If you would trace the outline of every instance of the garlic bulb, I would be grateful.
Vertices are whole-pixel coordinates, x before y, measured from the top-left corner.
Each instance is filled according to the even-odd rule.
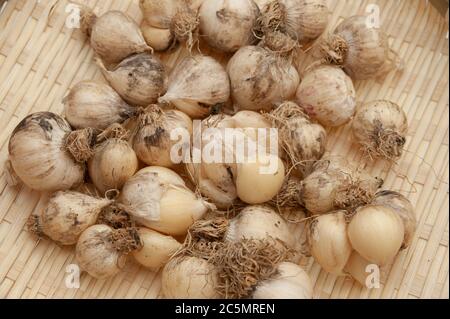
[[[246,46],[238,50],[229,61],[227,68],[231,83],[231,93],[234,101],[240,109],[252,110],[256,111],[261,110],[271,110],[276,103],[280,103],[293,97],[300,81],[298,73],[294,66],[287,61],[278,59],[276,55],[261,47],[253,46]]]
[[[317,263],[327,272],[338,275],[343,275],[343,270],[352,252],[352,246],[351,246],[347,236],[347,224],[344,211],[340,211],[333,213],[319,216],[310,221],[307,234],[310,251]]]
[[[268,114],[266,116],[278,130],[279,141],[282,149],[285,153],[284,159],[290,162],[291,165],[304,176],[308,174],[314,162],[320,159],[325,152],[325,147],[327,139],[327,133],[323,127],[319,124],[311,122],[309,118],[295,102],[285,102]]]
[[[165,265],[170,258],[177,250],[181,248],[182,244],[177,241],[173,237],[164,235],[149,229],[141,227],[142,228],[138,228],[138,233],[142,243],[142,248],[139,249],[132,252],[133,257],[137,262],[145,267],[155,270]]]
[[[191,135],[193,130],[191,119],[185,114],[177,110],[168,110],[164,111],[155,105],[150,107],[140,116],[137,131],[133,138],[133,148],[141,161],[149,165],[154,165],[168,167],[178,164],[172,157],[172,150],[174,146],[179,141],[171,139],[171,133],[176,129],[183,129]]]
[[[260,19],[261,29],[266,38],[269,33],[275,33],[279,32],[279,37],[284,36],[288,36],[294,40],[305,44],[319,37],[324,31],[328,24],[328,18],[329,14],[326,0],[305,0],[301,1],[297,0],[268,0],[264,1],[260,1],[260,8],[262,13]],[[273,51],[278,51],[282,48],[275,46]],[[281,42],[280,37],[274,43]]]
[[[402,62],[398,55],[393,51],[389,47],[387,36],[382,28],[373,25],[369,16],[353,16],[347,18],[338,25],[332,34],[326,37],[319,45],[319,56],[324,58],[327,62],[343,66],[345,72],[355,79],[360,80],[366,79],[377,76],[383,75],[395,68],[401,68]]]
[[[371,202],[377,190],[382,185],[382,180],[368,176],[363,173],[356,173],[355,169],[343,158],[338,158],[334,159],[324,159],[314,165],[312,173],[305,177],[300,186],[300,197],[303,204],[307,210],[314,214],[322,214],[341,209],[352,209]]]
[[[392,261],[399,251],[404,239],[404,228],[402,220],[393,209],[386,206],[376,205],[370,205],[358,208],[348,227],[348,236],[352,246],[360,255],[369,261],[382,266]]]
[[[352,122],[352,132],[356,140],[369,158],[377,158],[379,157],[391,160],[395,159],[401,156],[406,139],[406,133],[408,128],[407,117],[403,110],[396,104],[389,101],[380,100],[367,103],[357,110],[354,118]]]
[[[280,190],[283,184],[285,176],[285,168],[283,163],[280,158],[272,154],[264,155],[259,154],[255,163],[249,162],[239,163],[237,166],[236,182],[235,183],[238,197],[247,204],[261,204],[273,199]],[[271,171],[266,172],[262,171],[264,169],[270,169]]]
[[[402,245],[402,249],[409,247],[414,237],[417,225],[417,219],[412,205],[408,199],[400,193],[392,191],[381,191],[376,194],[374,199],[371,204],[378,205],[383,205],[392,208],[398,215],[402,219],[404,227],[405,232],[405,236]]]
[[[282,241],[289,247],[294,247],[295,244],[294,239],[285,221],[273,209],[268,206],[255,205],[253,206],[248,206],[241,211],[236,217],[230,220],[229,226],[225,236],[226,241],[236,242],[245,239],[250,239],[263,240],[269,237]]]
[[[112,203],[112,200],[97,198],[73,191],[58,191],[51,196],[48,203],[43,211],[37,216],[31,216],[31,226],[38,235],[45,235],[54,241],[62,245],[72,245],[76,243],[81,233],[87,228],[94,225],[102,209]]]
[[[174,41],[174,37],[170,29],[163,29],[151,26],[145,19],[141,25],[141,31],[146,42],[149,45],[156,51],[164,51],[168,49]]]
[[[365,287],[367,286],[367,280],[370,273],[368,266],[377,266],[364,258],[355,251],[353,251],[349,258],[345,267],[344,272],[348,274],[360,284]]]
[[[111,136],[96,146],[94,150],[94,155],[88,162],[88,171],[93,183],[100,192],[102,194],[111,189],[121,189],[124,184],[130,177],[134,175],[138,168],[139,163],[136,154],[128,142],[123,137],[117,136]],[[123,130],[124,129],[119,126],[119,129]]]
[[[115,230],[106,225],[93,225],[85,230],[80,236],[76,246],[75,253],[76,260],[81,269],[98,279],[104,279],[116,275],[125,265],[128,252],[132,251],[138,248],[140,244],[136,231],[132,229],[125,229]]]
[[[11,135],[8,148],[11,167],[20,180],[30,188],[41,191],[52,191],[69,189],[82,183],[84,176],[84,165],[76,162],[70,153],[66,149],[66,138],[71,132],[70,126],[62,117],[50,112],[40,112],[29,115],[18,124]]]
[[[93,81],[82,81],[75,85],[70,91],[63,101],[65,105],[65,117],[72,127],[79,129],[87,128],[89,127],[102,130],[114,123],[122,122],[130,117],[136,115],[136,109],[130,106],[122,100],[118,94],[108,85]]]
[[[307,70],[296,92],[296,98],[298,103],[307,113],[311,118],[315,119],[323,125],[333,127],[342,125],[350,121],[356,110],[356,93],[351,78],[346,75],[339,67],[327,65],[318,65]]]
[[[158,98],[165,93],[167,86],[167,78],[164,66],[158,58],[148,53],[141,53],[130,56],[123,60],[112,70],[108,70],[103,63],[103,62],[97,59],[97,63],[101,69],[103,76],[125,101],[131,104],[141,106],[146,106],[157,101]]]
[[[203,0],[167,0],[163,1],[157,0],[140,0],[139,4],[142,11],[144,19],[146,20],[148,24],[156,28],[165,29],[170,29],[173,22],[174,17],[180,12],[188,9],[196,12],[202,4]]]
[[[217,273],[215,267],[207,261],[203,259],[195,257],[178,257],[170,260],[164,268],[162,274],[162,290],[164,297],[172,299],[218,299],[220,296],[216,289],[218,284]]]
[[[147,45],[138,26],[135,21],[131,19],[128,15],[120,11],[109,11],[98,17],[88,8],[83,6],[81,12],[81,17],[80,21],[82,30],[90,37],[90,42],[93,49],[100,57],[105,64],[110,65],[120,62],[132,54],[152,51],[152,48]]]
[[[312,299],[313,295],[313,285],[311,280],[307,273],[299,266],[293,263],[287,262],[282,262],[277,267],[277,275],[273,278],[259,282],[254,291],[252,298],[255,299]]]
[[[251,0],[204,0],[200,8],[199,14],[200,18],[200,34],[204,37],[206,42],[212,47],[224,52],[233,52],[244,46],[254,44],[256,41],[253,31],[259,14],[259,10],[256,4]]]
[[[169,102],[175,105],[179,109],[193,118],[202,118],[209,114],[211,107],[228,101],[230,94],[230,85],[228,76],[225,70],[221,64],[212,58],[207,56],[198,55],[191,57],[186,57],[177,65],[170,75],[168,89],[165,95],[160,98],[158,102]]]
[[[148,167],[139,171],[126,182],[119,197],[118,201],[123,209],[127,212],[137,221],[145,226],[163,233],[171,235],[182,235],[186,234],[187,230],[194,222],[202,217],[212,206],[206,202],[198,198],[184,183],[181,178],[173,178],[177,174],[170,170],[159,167]]]

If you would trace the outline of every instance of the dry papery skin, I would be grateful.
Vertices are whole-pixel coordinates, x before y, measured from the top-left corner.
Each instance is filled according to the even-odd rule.
[[[223,241],[228,223],[226,219],[220,218],[208,221],[200,221],[194,224],[190,229],[183,249],[177,253],[177,256],[190,256],[204,259],[214,266],[216,270],[218,278],[218,283],[216,288],[222,297],[233,299],[250,297],[254,289],[261,281],[275,277],[277,274],[276,266],[281,262],[288,261],[293,257],[294,253],[284,242],[268,237],[264,239],[242,239],[235,242]]]
[[[259,14],[259,10],[256,4],[251,0],[204,0],[199,10],[200,22],[200,33],[202,38],[212,47],[220,51],[227,52],[234,52],[243,46],[255,44],[256,40],[253,30],[256,25],[256,21]]]
[[[293,97],[300,81],[299,74],[293,65],[284,59],[279,59],[276,54],[264,48],[256,46],[246,46],[238,50],[229,61],[227,68],[231,83],[231,92],[233,100],[239,109],[257,111],[261,110],[270,111],[276,104],[281,103]]]
[[[358,109],[352,123],[352,129],[353,135],[366,156],[371,160],[382,158],[390,161],[394,161],[402,155],[403,148],[406,142],[406,135],[408,128],[407,117],[403,110],[396,104],[392,102],[383,100],[380,100],[367,103]]]
[[[72,133],[69,123],[60,116],[50,112],[39,112],[30,115],[23,119],[16,127],[12,133],[9,142],[8,148],[11,174],[28,186],[33,189],[41,191],[53,191],[70,189],[82,183],[84,178],[84,164],[76,161],[70,152],[66,150],[67,136]]]
[[[108,66],[118,63],[133,54],[145,52],[151,52],[154,50],[147,45],[139,28],[135,21],[122,11],[109,11],[98,17],[94,13],[91,9],[85,6],[81,6],[81,17],[80,22],[82,31],[87,34],[90,38],[91,45],[94,50],[100,57],[104,63]]]
[[[322,41],[318,44],[319,57],[328,63],[344,66],[343,67],[346,73],[350,75],[353,79],[360,80],[383,76],[396,68],[401,69],[403,64],[398,54],[389,48],[387,36],[381,27],[373,27],[368,21],[371,17],[361,16],[353,16],[346,19],[338,25],[332,34],[326,35]]]
[[[124,102],[121,98],[109,85],[93,81],[83,81],[76,84],[70,91],[63,101],[65,105],[65,109],[64,113],[67,120],[71,126],[77,129],[81,129],[89,127],[102,130],[114,123],[120,123],[131,117],[136,115],[138,110]]]
[[[158,98],[166,92],[168,79],[165,68],[161,61],[155,56],[149,53],[140,53],[129,56],[123,60],[113,68],[108,69],[100,59],[96,59],[96,62],[99,66],[105,78],[109,83],[125,101],[132,105],[145,107],[156,102]]]

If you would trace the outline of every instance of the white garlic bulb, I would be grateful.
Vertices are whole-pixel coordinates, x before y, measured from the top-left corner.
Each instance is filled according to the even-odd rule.
[[[112,200],[94,197],[73,191],[58,191],[51,196],[48,203],[43,211],[37,216],[32,226],[34,230],[47,236],[54,241],[62,245],[72,245],[76,243],[81,233],[87,228],[95,224],[100,213],[103,208],[111,204]]]
[[[125,229],[115,230],[106,225],[93,225],[85,230],[79,238],[76,247],[75,254],[76,260],[81,269],[98,279],[104,279],[116,275],[125,265],[127,257],[127,253],[135,249],[139,246],[139,239],[134,229]]]
[[[72,131],[70,126],[62,117],[50,112],[38,112],[28,116],[19,123],[14,130],[11,135],[8,148],[11,167],[20,180],[30,188],[41,191],[52,191],[69,189],[77,186],[82,183],[84,176],[84,165],[75,161],[72,155],[66,149],[66,138]]]
[[[157,57],[147,53],[140,53],[128,57],[122,61],[111,70],[107,69],[101,60],[97,59],[96,61],[100,68],[105,78],[109,83],[125,101],[133,105],[142,106],[146,106],[156,102],[159,97],[165,93],[167,86],[167,78],[165,68],[161,61]]]
[[[251,110],[255,111],[262,110],[271,110],[275,105],[293,97],[300,81],[299,75],[294,66],[287,61],[278,59],[276,55],[268,50],[261,47],[253,46],[246,46],[238,50],[228,62],[227,70],[230,78],[231,86],[231,94],[234,101],[239,109]]]
[[[230,85],[228,76],[226,71],[222,65],[214,59],[208,56],[196,55],[196,56],[184,58],[175,68],[170,75],[168,89],[165,95],[160,98],[158,102],[169,102],[173,104],[180,110],[184,112],[193,118],[200,118],[204,117],[210,113],[210,108],[216,105],[224,103],[229,99],[230,93]]]
[[[255,299],[312,299],[313,295],[313,284],[308,274],[299,266],[290,262],[282,262],[277,267],[277,275],[273,278],[259,282],[254,291],[252,298]]]
[[[217,299],[221,296],[217,293],[218,279],[216,268],[205,260],[197,257],[179,257],[171,259],[164,268],[162,274],[162,290],[163,294],[166,298],[177,299]]]
[[[126,103],[121,98],[111,87],[105,84],[93,81],[83,81],[76,84],[70,91],[63,101],[65,105],[65,116],[70,125],[76,129],[90,128],[103,129],[114,123],[120,123],[137,114],[137,110]]]
[[[204,0],[199,10],[200,20],[200,34],[204,37],[206,42],[211,46],[223,52],[233,52],[244,46],[254,44],[256,40],[256,38],[253,32],[259,14],[259,10],[256,4],[251,0]]]

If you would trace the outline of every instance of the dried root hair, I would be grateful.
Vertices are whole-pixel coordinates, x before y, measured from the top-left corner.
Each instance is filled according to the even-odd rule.
[[[90,37],[92,30],[92,28],[97,18],[97,17],[93,11],[93,10],[86,6],[82,5],[78,5],[80,8],[80,27],[81,31],[89,37]]]
[[[85,129],[74,131],[68,134],[65,143],[66,148],[72,155],[77,162],[84,163],[95,154],[93,149],[95,145],[98,132],[96,129],[90,128],[85,128]]]
[[[142,248],[143,244],[139,236],[137,229],[133,227],[134,228],[118,229],[114,230],[107,238],[108,240],[117,251],[126,254],[131,252],[135,250],[138,250]]]
[[[317,44],[320,46],[318,48],[320,56],[322,56],[322,62],[328,64],[340,65],[344,64],[346,55],[348,51],[348,45],[346,41],[339,35],[329,34]]]
[[[189,9],[185,9],[177,12],[173,18],[171,22],[170,28],[173,35],[175,39],[181,42],[185,42],[190,53],[195,44],[198,43],[198,29],[200,21],[199,17],[193,10]]]
[[[133,228],[136,226],[135,223],[127,212],[119,207],[118,205],[112,204],[102,209],[102,210],[97,221],[98,224],[104,224],[109,226],[115,229],[120,229]]]
[[[284,208],[299,208],[301,205],[301,185],[300,180],[296,178],[292,178],[291,176],[287,176],[283,184],[281,189],[277,195],[268,203],[277,208],[280,213]]]
[[[383,158],[389,161],[394,161],[402,155],[403,149],[406,142],[406,138],[394,130],[388,129],[383,128],[382,123],[377,123],[375,130],[373,130],[369,136],[369,140],[362,145],[362,149],[364,153],[371,160],[378,158]]]
[[[102,133],[98,134],[96,139],[98,144],[99,143],[103,142],[109,139],[113,139],[126,140],[129,138],[130,132],[126,129],[120,124],[116,123],[114,123],[104,130]]]
[[[44,238],[46,237],[42,229],[41,221],[40,220],[40,216],[35,214],[31,214],[27,220],[26,224],[26,228],[33,234],[35,235],[39,238]]]

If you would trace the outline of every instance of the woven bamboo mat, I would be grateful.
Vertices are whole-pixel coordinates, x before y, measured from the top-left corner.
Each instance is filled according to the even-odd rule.
[[[367,290],[347,278],[339,278],[325,273],[310,258],[301,261],[315,282],[315,296],[319,298],[448,298],[449,291],[448,170],[448,115],[448,56],[447,21],[425,0],[380,1],[368,0],[334,0],[329,2],[333,13],[331,21],[332,26],[344,17],[364,12],[368,4],[375,3],[379,5],[383,23],[387,28],[393,48],[405,59],[406,67],[403,73],[392,73],[385,80],[357,83],[358,101],[365,101],[380,98],[390,99],[402,105],[408,116],[410,127],[405,154],[394,167],[383,162],[366,165],[357,149],[352,143],[347,126],[330,132],[329,151],[343,155],[386,180],[385,187],[405,193],[415,206],[420,225],[412,246],[400,254],[386,276],[380,289]],[[62,112],[61,100],[71,86],[82,79],[103,79],[93,60],[93,52],[79,31],[65,27],[65,1],[61,1],[51,10],[57,0],[9,0],[0,16],[0,163],[7,158],[7,144],[10,133],[20,120],[28,113],[45,110]],[[23,187],[14,188],[7,185],[1,167],[0,172],[0,298],[158,298],[160,290],[159,273],[150,272],[130,261],[123,272],[110,280],[100,281],[82,273],[79,289],[66,289],[67,267],[74,262],[73,249],[59,247],[45,240],[37,241],[24,228],[27,216],[43,206],[48,195],[35,192]],[[100,13],[112,8],[125,11],[138,21],[142,19],[137,0],[94,0],[84,2]],[[162,57],[167,66],[173,66],[185,53],[182,49]],[[309,63],[306,57],[298,63],[300,71]]]

